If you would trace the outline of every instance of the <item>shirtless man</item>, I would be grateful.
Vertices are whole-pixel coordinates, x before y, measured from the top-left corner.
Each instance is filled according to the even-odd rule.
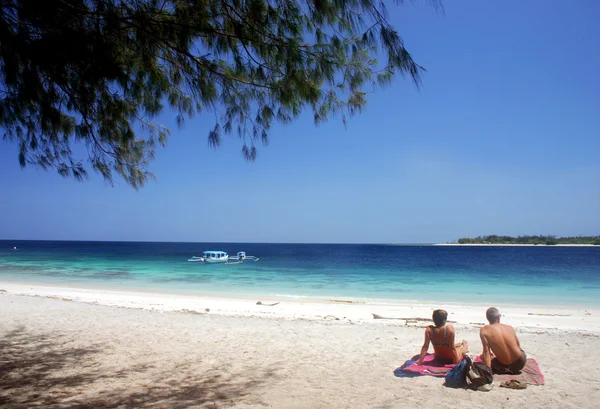
[[[490,324],[483,327],[480,331],[480,336],[483,346],[483,352],[481,356],[484,363],[491,368],[493,373],[500,374],[518,374],[524,367],[527,359],[525,352],[521,349],[519,341],[514,330],[511,326],[500,323],[500,314],[497,308],[491,307],[486,312],[486,316]]]

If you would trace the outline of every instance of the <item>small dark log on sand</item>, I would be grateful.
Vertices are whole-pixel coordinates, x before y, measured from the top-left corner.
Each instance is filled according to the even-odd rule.
[[[430,318],[408,317],[410,318],[394,317],[386,317],[373,313],[372,314],[374,319],[386,319],[403,320],[413,322],[428,322],[433,320]],[[449,320],[446,322],[451,323],[455,323],[455,321],[451,321]]]
[[[193,310],[187,309],[182,309],[181,312],[189,313],[193,314],[202,315],[207,313],[210,312],[210,308],[205,308],[204,311]]]
[[[382,316],[374,313],[372,313],[374,319],[389,319],[402,320],[406,320],[406,318],[387,317]]]
[[[571,314],[562,314],[544,313],[528,313],[528,315],[543,316],[557,316],[564,317],[571,316]]]

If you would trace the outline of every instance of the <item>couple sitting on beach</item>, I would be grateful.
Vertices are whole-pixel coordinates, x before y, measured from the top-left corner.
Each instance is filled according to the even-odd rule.
[[[500,314],[497,308],[491,307],[486,311],[486,316],[490,324],[481,328],[480,335],[483,346],[482,361],[496,374],[518,374],[524,367],[527,359],[514,330],[511,326],[500,323]],[[457,364],[468,353],[468,343],[464,340],[460,343],[455,343],[455,331],[453,327],[447,324],[447,311],[438,309],[433,312],[433,319],[435,326],[429,326],[425,332],[425,340],[417,364],[421,365],[431,343],[434,348],[435,357],[438,361]]]

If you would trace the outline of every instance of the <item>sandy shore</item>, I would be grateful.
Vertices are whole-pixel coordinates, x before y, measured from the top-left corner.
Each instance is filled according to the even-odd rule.
[[[459,325],[478,327],[484,325],[486,305],[464,305],[443,303],[433,304],[414,302],[399,302],[355,299],[280,298],[274,297],[267,299],[223,298],[211,296],[195,296],[176,294],[56,287],[23,283],[0,282],[0,290],[8,294],[56,299],[108,306],[141,309],[165,312],[181,312],[227,316],[262,317],[316,321],[323,320],[343,321],[350,323],[373,323],[382,325],[394,321],[422,324],[425,319],[428,325],[433,310],[437,308],[447,309],[450,319]],[[523,305],[494,305],[501,309],[504,317],[510,319],[512,324],[531,331],[540,329],[582,331],[600,334],[600,309],[564,306],[546,307]],[[373,319],[375,314],[386,319]]]
[[[285,408],[430,408],[437,407],[568,408],[595,407],[600,398],[600,379],[598,361],[593,354],[600,349],[599,310],[502,308],[503,321],[516,327],[524,349],[540,363],[547,384],[518,391],[496,387],[489,393],[444,388],[442,380],[430,377],[404,379],[393,377],[393,370],[420,350],[425,322],[413,319],[431,316],[432,305],[358,303],[324,300],[308,303],[281,300],[276,306],[256,305],[256,300],[235,300],[136,293],[103,292],[1,283],[0,297],[0,406],[4,408],[59,407],[120,408],[219,408],[223,407],[256,408],[266,407]],[[480,352],[477,325],[485,306],[446,306],[460,337],[469,340],[472,354]],[[410,320],[373,319],[372,313],[398,318],[414,318]]]

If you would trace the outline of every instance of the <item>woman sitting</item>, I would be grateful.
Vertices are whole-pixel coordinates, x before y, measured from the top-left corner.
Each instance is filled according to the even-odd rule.
[[[432,316],[435,326],[429,326],[425,332],[425,338],[417,364],[421,365],[428,351],[430,342],[433,345],[435,358],[439,362],[444,362],[456,364],[461,361],[463,357],[468,351],[468,343],[463,339],[461,343],[455,344],[455,332],[454,327],[446,324],[448,313],[444,310],[439,309],[434,311]]]

